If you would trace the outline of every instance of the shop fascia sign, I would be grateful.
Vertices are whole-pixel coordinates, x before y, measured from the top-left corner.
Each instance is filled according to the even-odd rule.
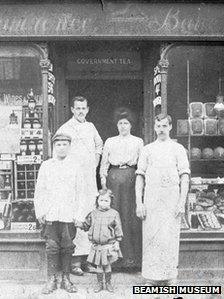
[[[54,92],[55,76],[53,74],[53,65],[51,62],[50,67],[48,71],[48,103],[50,103],[54,105],[55,105],[56,101],[55,97],[54,96]]]
[[[154,98],[153,103],[154,107],[159,106],[157,105],[161,105],[161,76],[160,67],[157,65],[154,69],[154,81],[153,79],[154,85]]]
[[[118,1],[114,2],[110,1],[106,1],[103,12],[100,5],[95,3],[84,3],[42,4],[12,5],[2,4],[0,12],[0,38],[19,37],[68,37],[77,36],[98,37],[127,36],[144,37],[148,36],[155,37],[160,36],[181,38],[182,37],[192,37],[199,38],[224,36],[224,12],[222,3],[173,3],[169,1],[166,4],[165,1],[153,3],[145,3],[145,1]]]

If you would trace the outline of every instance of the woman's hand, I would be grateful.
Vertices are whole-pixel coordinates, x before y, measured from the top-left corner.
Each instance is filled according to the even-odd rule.
[[[75,227],[83,228],[83,223],[82,222],[75,219],[73,220]]]
[[[45,215],[43,216],[38,218],[38,221],[40,224],[41,225],[45,224],[46,220],[46,216]]]
[[[144,220],[146,216],[147,211],[145,206],[142,202],[141,204],[138,204],[136,208],[136,213],[137,217],[138,217],[142,220]]]
[[[103,190],[106,190],[107,189],[106,182],[106,177],[101,177],[101,186]]]

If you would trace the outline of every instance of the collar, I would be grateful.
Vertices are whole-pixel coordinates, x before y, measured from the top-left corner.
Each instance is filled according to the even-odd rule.
[[[170,136],[168,139],[164,141],[160,140],[157,138],[156,141],[158,143],[163,144],[167,143],[171,141],[171,140]]]
[[[73,116],[72,118],[73,122],[77,125],[78,124],[82,124],[86,122],[86,119],[84,122],[80,122]]]
[[[100,207],[97,208],[97,209],[102,212],[106,212],[106,211],[110,210],[110,207],[105,209],[104,207],[104,209]]]

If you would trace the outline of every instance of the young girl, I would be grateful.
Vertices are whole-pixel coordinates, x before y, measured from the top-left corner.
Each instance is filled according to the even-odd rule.
[[[88,235],[89,239],[92,244],[89,255],[87,259],[88,262],[97,265],[97,283],[94,292],[100,292],[103,288],[104,272],[105,274],[105,281],[106,289],[110,292],[114,292],[111,282],[111,264],[115,261],[122,256],[119,245],[119,243],[122,239],[123,235],[119,213],[111,207],[113,199],[113,195],[111,190],[100,190],[96,200],[96,209],[89,213],[83,223],[76,223],[76,225],[83,229],[87,231],[88,229]]]

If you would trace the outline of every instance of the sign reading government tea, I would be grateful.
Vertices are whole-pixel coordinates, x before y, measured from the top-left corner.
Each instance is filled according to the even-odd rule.
[[[137,52],[126,52],[106,51],[104,52],[78,52],[68,55],[67,64],[67,77],[72,76],[72,74],[78,73],[83,72],[81,73],[96,72],[137,72],[141,70],[141,63],[140,54]]]

